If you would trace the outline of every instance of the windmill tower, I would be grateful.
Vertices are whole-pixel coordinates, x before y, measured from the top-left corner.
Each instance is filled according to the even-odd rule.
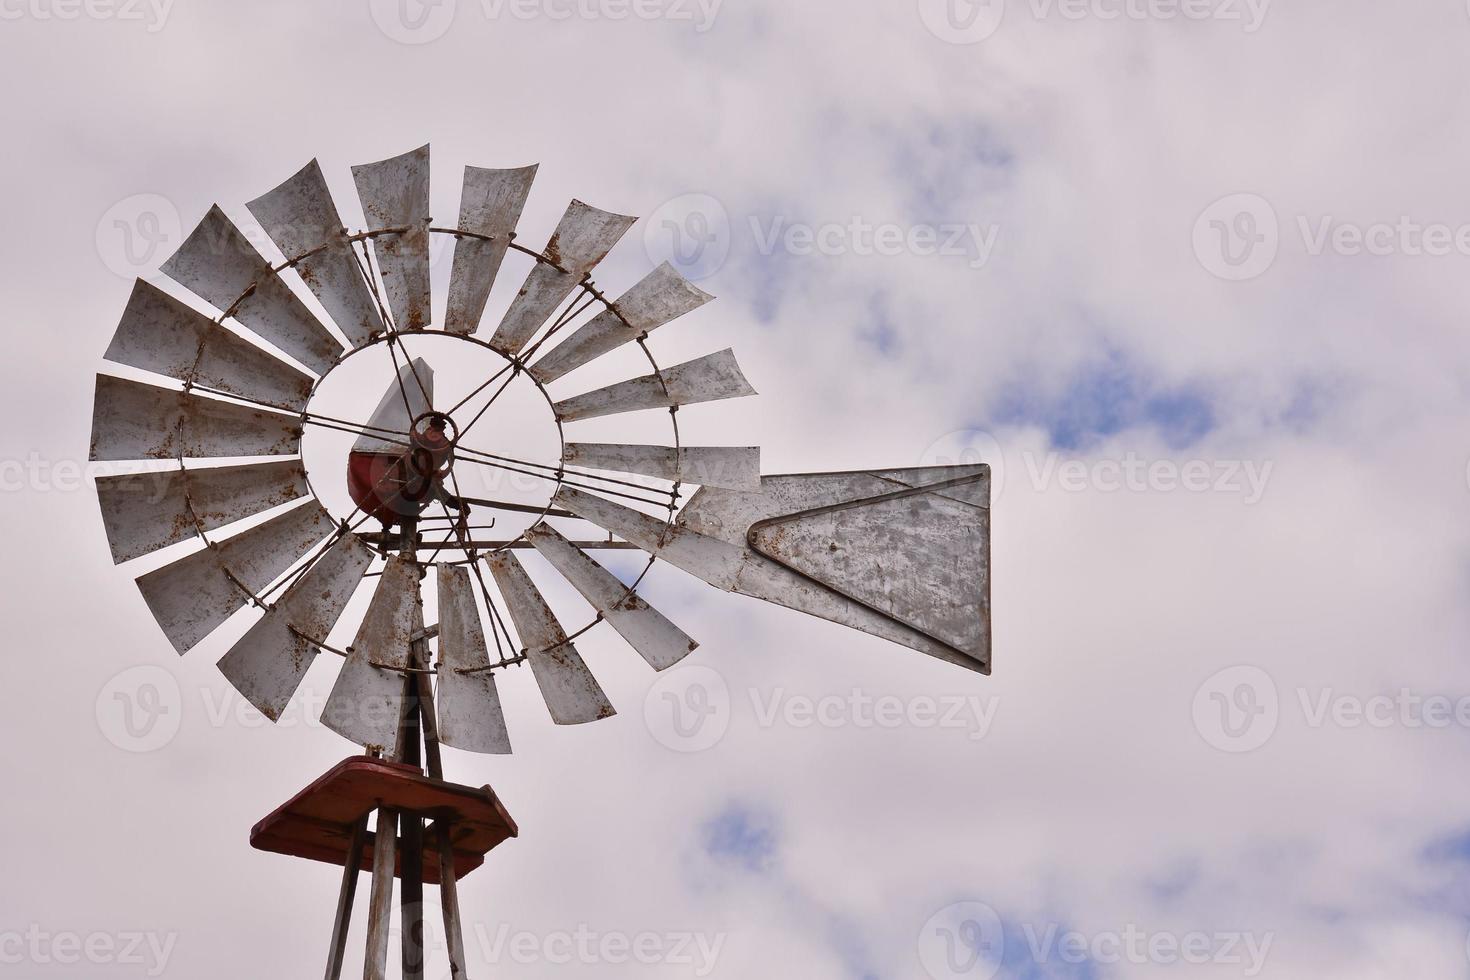
[[[144,599],[171,644],[183,655],[238,614],[255,619],[218,662],[229,682],[269,719],[278,720],[319,654],[342,659],[322,723],[363,748],[261,822],[252,833],[253,846],[344,867],[326,977],[340,977],[359,872],[372,871],[366,977],[386,975],[394,878],[401,879],[404,977],[422,977],[422,885],[438,885],[455,977],[465,976],[456,883],[518,829],[493,791],[445,781],[440,748],[495,754],[512,751],[496,677],[527,665],[556,725],[592,723],[615,712],[574,642],[605,622],[656,671],[681,662],[698,644],[637,593],[647,571],[660,559],[716,587],[800,610],[981,673],[990,673],[988,465],[762,476],[758,448],[685,445],[679,412],[686,406],[755,394],[729,349],[666,367],[653,354],[653,333],[712,299],[665,264],[611,300],[591,274],[636,220],[573,201],[543,249],[520,245],[514,233],[537,169],[465,169],[457,226],[434,226],[429,209],[429,147],[352,170],[367,226],[348,231],[315,160],[247,208],[284,260],[269,261],[220,207],[213,207],[162,270],[191,301],[139,280],[105,358],[151,378],[98,375],[90,458],[139,462],[137,471],[96,480],[111,554],[119,564],[193,541],[192,550],[136,578]],[[543,411],[556,448],[549,458],[529,458],[502,444],[521,426],[485,423],[516,389]],[[591,620],[576,630],[560,622],[519,556],[534,551],[587,602]],[[577,429],[588,422],[649,416],[664,415],[669,433],[661,443],[578,441]],[[344,417],[330,396],[335,377],[365,378],[359,367],[381,369],[374,409]],[[444,318],[431,312],[431,240],[438,235],[455,243]],[[600,385],[578,382],[604,360],[629,353],[648,363],[636,376]],[[308,470],[307,432],[353,440],[325,469]],[[524,264],[521,286],[498,316],[486,309],[503,265]],[[330,642],[356,593],[371,592],[350,644]],[[647,555],[641,574],[619,576],[594,555],[607,551]],[[518,494],[477,493],[485,473],[515,477]],[[468,371],[471,381],[446,391],[445,374]]]

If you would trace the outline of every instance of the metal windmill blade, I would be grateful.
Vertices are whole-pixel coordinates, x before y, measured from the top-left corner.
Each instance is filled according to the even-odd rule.
[[[429,176],[429,149],[427,145],[406,154],[374,163],[353,167],[353,174],[368,226],[386,290],[387,302],[397,329],[406,330],[422,329],[430,323]]]
[[[336,363],[343,347],[314,316],[218,206],[213,207],[162,269],[164,273],[319,375],[327,372]]]
[[[248,203],[248,209],[282,253],[293,262],[295,269],[354,349],[361,346],[386,329],[376,303],[366,281],[318,161],[314,160],[270,192]]]
[[[467,167],[464,175],[460,216],[461,236],[456,238],[445,329],[452,333],[467,335],[477,330],[490,293],[510,245],[538,168],[534,165],[525,168],[502,170]]]
[[[490,342],[495,349],[509,355],[518,354],[545,323],[558,306],[572,294],[578,285],[618,242],[637,219],[599,210],[574,199],[545,248],[546,261],[537,263],[528,276],[515,300],[507,311]]]

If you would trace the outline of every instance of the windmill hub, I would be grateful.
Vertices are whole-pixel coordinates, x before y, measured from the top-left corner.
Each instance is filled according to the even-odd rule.
[[[366,420],[358,433],[310,427],[303,438],[303,457],[316,489],[335,518],[353,524],[366,517],[384,526],[379,534],[415,521],[426,553],[440,560],[462,560],[456,525],[474,542],[514,541],[549,506],[564,449],[548,397],[526,371],[514,371],[514,360],[476,340],[440,333],[407,334],[397,345],[384,337],[345,357],[322,377],[308,404],[308,412],[328,418]],[[507,510],[492,506],[491,501],[512,505]]]

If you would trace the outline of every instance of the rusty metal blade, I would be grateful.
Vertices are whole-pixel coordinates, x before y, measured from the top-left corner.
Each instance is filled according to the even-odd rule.
[[[434,372],[423,358],[416,359],[400,368],[397,380],[389,385],[368,423],[367,430],[354,443],[352,452],[403,454],[408,448],[408,434],[411,430],[413,420],[430,411],[434,390]]]
[[[558,420],[572,421],[648,409],[664,408],[747,396],[757,394],[743,376],[732,351],[727,350],[663,369],[658,373],[629,380],[558,402],[554,405]]]
[[[104,356],[108,360],[290,410],[300,411],[309,399],[314,379],[219,325],[141,278],[133,291],[116,332]]]
[[[696,642],[620,581],[610,572],[545,523],[527,530],[527,537],[539,553],[570,582],[573,586],[655,670],[663,670],[679,662],[699,646]]]
[[[461,237],[456,240],[445,324],[446,331],[467,336],[477,329],[489,295],[519,220],[538,168],[534,166],[514,169],[489,169],[466,167],[461,200],[459,229],[492,239]]]
[[[680,317],[712,300],[711,296],[689,282],[670,263],[664,263],[612,304],[612,309],[603,311],[542,357],[528,371],[534,378],[544,384],[557,380],[569,372]]]
[[[144,575],[136,581],[154,617],[180,654],[187,652],[250,600],[245,590],[258,594],[333,530],[336,523],[314,499],[244,532]]]
[[[429,233],[430,213],[430,149],[427,145],[410,152],[387,160],[352,167],[352,171],[369,231],[395,230],[372,239],[395,328],[402,330],[426,329],[431,321],[431,295]]]
[[[301,430],[298,418],[104,375],[97,375],[90,459],[97,460],[125,460],[284,455],[299,453]]]
[[[726,591],[735,591],[743,562],[743,548],[684,528],[594,495],[564,486],[553,498],[556,504],[716,587]]]
[[[323,374],[339,359],[343,348],[330,332],[317,320],[217,205],[213,207],[175,254],[161,266],[163,272],[221,310],[232,314],[241,324],[318,374]]]
[[[543,698],[555,722],[560,725],[583,724],[614,715],[615,711],[541,595],[514,554],[503,551],[491,556],[488,561],[521,641],[527,650],[529,662]]]
[[[558,307],[623,236],[637,219],[599,210],[574,199],[551,237],[544,253],[551,263],[539,262],[531,271],[490,341],[490,345],[498,351],[511,355],[519,353]]]
[[[399,727],[405,699],[406,675],[400,671],[409,665],[411,639],[423,626],[417,567],[399,556],[390,556],[352,646],[351,656],[346,660],[323,711],[322,723],[351,741],[366,747],[380,747],[387,758],[397,758]]]
[[[555,503],[714,586],[785,606],[875,635],[971,670],[989,673],[988,599],[983,643],[964,650],[909,623],[867,605],[752,549],[745,538],[751,526],[746,498],[760,498],[779,511],[786,506],[784,493],[762,494],[705,489],[698,490],[674,527],[666,528],[663,521],[602,498],[564,487],[555,497]],[[728,502],[725,508],[706,507],[704,500]],[[952,554],[931,557],[939,564],[952,560]],[[878,485],[892,491],[893,483],[879,480]]]
[[[317,655],[317,647],[304,637],[324,643],[374,560],[374,552],[355,535],[350,533],[341,537],[217,663],[220,670],[240,694],[272,721],[278,721]]]
[[[313,159],[300,171],[268,193],[248,203],[247,207],[287,260],[296,260],[295,269],[355,350],[385,329],[382,319],[360,267],[318,161]]]
[[[438,564],[437,569],[439,616],[439,667],[437,693],[439,736],[441,743],[467,751],[489,754],[507,754],[511,752],[510,741],[493,671],[487,670],[490,660],[469,570],[460,565]],[[459,673],[473,668],[475,673]]]
[[[565,465],[644,475],[683,483],[740,490],[760,489],[760,448],[716,447],[671,447],[640,445],[567,443],[564,456]]]
[[[197,536],[199,526],[211,531],[310,494],[305,472],[299,459],[235,466],[180,469],[99,477],[96,482],[103,520],[115,563],[124,562]]]

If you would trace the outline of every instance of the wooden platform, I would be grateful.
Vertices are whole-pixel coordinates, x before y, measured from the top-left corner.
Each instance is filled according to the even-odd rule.
[[[478,789],[426,777],[416,767],[365,756],[342,762],[252,828],[251,845],[257,849],[343,866],[347,861],[353,830],[363,819],[381,807],[391,808],[436,822],[424,833],[424,882],[439,885],[439,860],[436,846],[438,821],[447,821],[450,827],[456,880],[483,865],[486,853],[506,840],[518,836],[518,828],[488,785]],[[373,835],[368,833],[360,870],[372,871]],[[401,846],[395,873],[401,877]]]

